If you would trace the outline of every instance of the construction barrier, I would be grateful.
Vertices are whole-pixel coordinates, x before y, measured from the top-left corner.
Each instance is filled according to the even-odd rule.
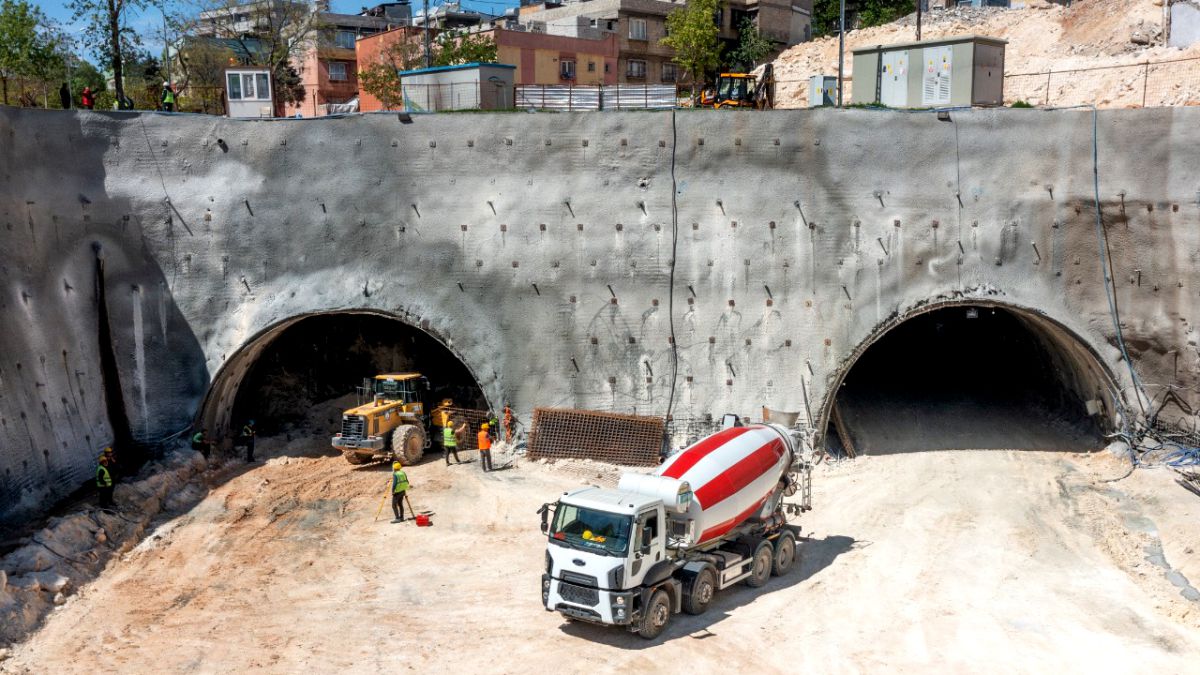
[[[599,86],[549,85],[517,85],[515,89],[516,108],[523,109],[570,111],[669,109],[677,107],[677,93],[675,85],[615,85]]]
[[[528,446],[527,457],[534,459],[588,459],[629,466],[655,466],[660,462],[664,435],[664,423],[662,418],[568,409],[535,408]]]

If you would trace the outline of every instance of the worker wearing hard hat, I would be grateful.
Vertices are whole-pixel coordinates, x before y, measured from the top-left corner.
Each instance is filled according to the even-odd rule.
[[[403,522],[404,518],[404,502],[405,494],[411,486],[406,474],[403,470],[401,462],[395,461],[392,466],[393,470],[392,479],[392,508],[395,518],[392,522],[395,523]]]
[[[488,472],[493,469],[490,451],[491,451],[491,439],[489,433],[489,426],[488,422],[483,422],[477,435],[477,440],[480,457],[480,462],[484,472]]]
[[[114,489],[112,475],[109,470],[110,461],[106,453],[102,453],[99,457],[96,473],[96,484],[98,496],[98,507],[101,509],[109,509],[114,505],[113,498]]]
[[[444,458],[447,465],[450,465],[450,455],[453,454],[456,463],[461,463],[457,451],[457,443],[455,431],[448,423],[443,429],[443,444]]]

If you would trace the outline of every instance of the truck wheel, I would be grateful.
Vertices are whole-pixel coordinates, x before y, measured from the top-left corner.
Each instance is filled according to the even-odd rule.
[[[353,451],[348,450],[343,452],[343,457],[349,463],[353,465],[360,465],[365,464],[371,461],[371,457],[368,455],[365,456]]]
[[[424,431],[416,425],[400,425],[393,432],[391,438],[393,456],[400,460],[405,466],[417,463],[423,457],[425,445]]]
[[[642,638],[651,639],[658,637],[665,629],[670,619],[671,613],[671,605],[670,598],[667,592],[660,588],[653,593],[647,605],[644,609],[638,632]]]
[[[769,541],[764,540],[756,548],[752,558],[751,575],[745,579],[745,585],[756,588],[762,586],[769,580],[774,562],[774,557],[772,547]]]
[[[793,534],[789,531],[786,531],[775,541],[774,562],[772,571],[775,576],[782,576],[788,572],[793,567],[796,557],[796,542]]]
[[[702,614],[709,606],[716,588],[716,578],[712,567],[706,567],[695,576],[690,586],[689,592],[685,597],[683,605],[684,611],[692,615]]]

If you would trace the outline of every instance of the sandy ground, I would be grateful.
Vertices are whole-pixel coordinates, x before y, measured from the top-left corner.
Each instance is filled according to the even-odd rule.
[[[337,457],[321,456],[314,442],[262,443],[264,455],[292,453],[234,473],[188,514],[172,519],[51,614],[44,627],[0,665],[1,672],[370,672],[404,669],[421,672],[728,672],[732,662],[743,672],[949,671],[954,672],[1200,672],[1200,603],[1186,600],[1168,575],[1200,582],[1200,499],[1177,486],[1168,471],[1143,471],[1115,484],[1099,480],[1123,474],[1121,462],[1106,455],[993,451],[926,452],[868,458],[817,468],[814,510],[800,519],[808,535],[800,568],[760,589],[730,588],[700,617],[677,615],[663,638],[653,643],[615,630],[569,623],[540,607],[539,584],[545,542],[538,531],[536,508],[562,490],[586,481],[612,482],[614,468],[585,463],[551,466],[528,464],[484,476],[475,462],[448,467],[436,459],[410,468],[416,507],[435,511],[432,529],[374,519],[388,476],[387,468],[352,468]]]
[[[1006,39],[1005,74],[1042,73],[1006,79],[1004,99],[1007,105],[1019,99],[1038,105],[1047,104],[1047,72],[1103,67],[1107,70],[1058,74],[1049,79],[1049,104],[1055,106],[1094,104],[1100,107],[1138,107],[1145,96],[1147,107],[1170,105],[1200,105],[1200,59],[1150,67],[1148,81],[1143,82],[1143,69],[1110,67],[1200,57],[1200,43],[1183,50],[1162,45],[1162,0],[1084,0],[1065,7],[1038,0],[1027,0],[1025,9],[965,9],[929,12],[923,21],[922,39],[975,34]],[[818,39],[789,48],[775,62],[775,76],[778,82],[777,108],[807,107],[809,78],[816,74],[837,75],[838,39],[834,37]],[[891,24],[847,32],[845,58],[847,103],[854,86],[852,49],[915,40],[915,14]],[[1131,39],[1136,33],[1151,44],[1135,44]]]

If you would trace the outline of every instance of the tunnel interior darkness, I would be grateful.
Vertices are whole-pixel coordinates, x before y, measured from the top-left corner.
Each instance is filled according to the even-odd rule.
[[[254,419],[261,435],[283,432],[328,434],[337,430],[342,408],[355,404],[355,392],[365,378],[391,372],[421,372],[431,384],[427,405],[431,408],[444,398],[451,398],[458,407],[484,409],[488,404],[474,376],[458,357],[432,336],[402,322],[382,315],[341,313],[309,316],[294,322],[273,338],[247,368],[233,400],[230,423],[240,426],[246,419]]]
[[[903,321],[870,345],[851,367],[837,393],[835,406],[857,454],[884,454],[922,450],[957,449],[1015,449],[1080,451],[1100,447],[1106,420],[1111,415],[1110,380],[1095,356],[1072,334],[1044,317],[1029,312],[989,306],[952,306],[933,310]],[[826,443],[840,450],[843,443],[835,424],[830,423]],[[1092,401],[1096,414],[1088,414],[1088,401]]]

